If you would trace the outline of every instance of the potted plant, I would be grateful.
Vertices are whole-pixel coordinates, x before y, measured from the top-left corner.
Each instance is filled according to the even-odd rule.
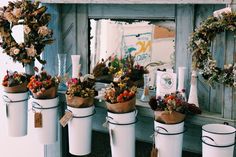
[[[2,83],[3,89],[4,91],[3,98],[6,104],[6,113],[8,124],[8,131],[9,135],[14,137],[23,136],[27,135],[27,122],[28,118],[27,114],[28,110],[28,90],[27,88],[28,78],[26,74],[17,72],[17,71],[13,72],[7,71],[7,73],[4,77]]]
[[[58,77],[54,76],[54,77],[47,73],[44,69],[38,70],[38,68],[34,68],[36,73],[36,74],[31,77],[29,82],[28,87],[32,94],[32,104],[33,110],[35,114],[35,120],[36,122],[36,118],[38,122],[37,124],[35,121],[35,126],[38,130],[40,143],[45,144],[51,144],[56,142],[57,140],[57,123],[58,125],[57,119],[58,117],[57,112],[58,104],[59,100],[57,96],[57,88],[60,81]]]
[[[107,121],[106,123],[109,130],[111,150],[112,154],[112,157],[135,157],[135,129],[136,117],[137,113],[135,109],[135,105],[136,99],[135,95],[137,90],[137,88],[132,82],[126,75],[124,75],[120,77],[116,76],[116,82],[111,83],[109,87],[106,88],[104,97],[106,102],[106,104],[108,111]]]
[[[75,107],[75,108],[88,107],[92,105],[93,105],[93,99],[96,94],[95,87],[95,78],[93,75],[89,74],[85,75],[78,78],[72,78],[67,81],[67,86],[68,88],[66,92],[66,99],[68,106]]]
[[[67,112],[70,112],[72,115],[72,117],[68,123],[69,147],[69,152],[74,155],[86,155],[90,153],[91,153],[91,146],[92,124],[92,117],[95,112],[93,103],[94,97],[95,95],[96,97],[95,84],[95,78],[94,76],[90,74],[85,74],[87,75],[81,76],[78,78],[72,78],[67,81],[67,86],[68,88],[66,92]]]
[[[106,104],[108,111],[114,112],[117,113],[123,113],[132,111],[135,109],[135,105],[136,99],[135,95],[137,91],[137,87],[130,81],[128,77],[124,77],[126,78],[120,78],[122,79],[117,82],[114,82],[109,85],[106,89],[104,97],[106,102]]]
[[[51,99],[56,97],[57,95],[57,91],[58,85],[60,81],[60,79],[59,78],[55,76],[53,77],[47,73],[44,69],[43,67],[40,72],[36,67],[35,70],[36,74],[30,78],[30,83],[29,81],[28,87],[31,92],[32,93],[34,98],[39,99]]]
[[[142,66],[138,64],[135,64],[134,57],[134,56],[129,55],[123,58],[119,58],[116,56],[110,56],[108,59],[104,60],[103,60],[96,65],[93,70],[93,74],[94,74],[97,80],[105,83],[111,83],[116,75],[120,73],[120,71],[124,72],[127,77],[129,77],[130,80],[134,82],[134,84],[138,87],[142,87],[143,85],[143,74],[148,73],[148,71]]]
[[[182,155],[182,149],[183,133],[185,132],[184,125],[184,121],[187,113],[195,114],[199,114],[202,112],[201,111],[195,104],[191,104],[187,103],[181,92],[177,92],[169,94],[164,95],[164,97],[158,97],[156,98],[154,97],[150,99],[149,104],[154,111],[154,117],[155,119],[154,124],[155,134],[154,132],[155,142],[155,147],[159,150],[158,152],[158,156],[163,157],[172,157],[170,156],[181,157]],[[168,141],[173,141],[170,143],[166,141]],[[169,151],[170,148],[173,151]]]

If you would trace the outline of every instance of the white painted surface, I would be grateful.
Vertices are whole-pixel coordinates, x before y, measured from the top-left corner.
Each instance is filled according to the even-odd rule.
[[[92,120],[93,116],[92,116],[95,107],[93,106],[85,108],[76,108],[67,106],[67,109],[71,111],[73,114],[73,116],[81,117],[82,116],[87,116],[89,117],[79,118],[74,117],[69,121],[68,125],[69,147],[69,152],[74,155],[80,155],[80,156],[89,154],[91,151],[92,131]]]
[[[47,108],[51,108],[52,109],[38,109],[34,108],[36,112],[40,112],[42,115],[42,128],[35,128],[36,132],[37,131],[39,143],[47,145],[56,143],[58,139],[58,107],[55,106],[58,106],[59,99],[57,96],[56,98],[50,99],[37,99],[31,98],[29,102],[36,107]],[[53,108],[50,107],[55,107]],[[40,105],[37,105],[38,104]]]
[[[8,135],[12,137],[18,137],[25,136],[27,135],[28,121],[28,92],[20,93],[5,93],[4,91],[4,100],[6,103],[6,111],[8,127]],[[15,101],[20,101],[18,102],[13,102]]]

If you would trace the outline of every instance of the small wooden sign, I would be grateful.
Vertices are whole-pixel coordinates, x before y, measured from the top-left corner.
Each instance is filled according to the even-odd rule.
[[[42,113],[38,112],[35,112],[34,117],[34,124],[35,128],[42,128]]]
[[[72,112],[68,111],[66,111],[64,115],[60,120],[60,123],[64,128],[72,118],[73,116]]]

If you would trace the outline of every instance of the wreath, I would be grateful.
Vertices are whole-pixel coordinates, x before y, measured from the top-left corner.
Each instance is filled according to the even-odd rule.
[[[40,6],[40,3],[38,1],[32,2],[25,0],[21,0],[23,1],[9,2],[7,6],[2,7],[4,8],[0,8],[0,36],[2,39],[1,46],[4,50],[2,51],[14,59],[12,61],[17,61],[22,63],[24,67],[24,64],[29,64],[37,59],[41,64],[45,64],[47,62],[40,58],[40,54],[43,52],[45,45],[53,43],[52,34],[53,34],[52,30],[48,28],[48,24],[51,18],[50,14],[46,13],[47,8],[44,6]],[[18,25],[23,25],[24,37],[24,42],[18,44],[12,35],[12,28]]]
[[[191,52],[192,52],[193,68],[199,70],[200,74],[202,74],[203,78],[206,79],[209,84],[219,83],[232,87],[236,87],[236,64],[235,62],[230,64],[225,64],[223,68],[221,68],[217,67],[217,65],[216,60],[213,59],[212,54],[209,47],[210,47],[211,43],[217,34],[225,31],[229,31],[234,33],[235,35],[236,31],[236,12],[231,12],[233,13],[224,13],[219,17],[215,17],[211,16],[201,23],[200,27],[195,30],[192,35],[190,39],[190,44],[189,44]]]

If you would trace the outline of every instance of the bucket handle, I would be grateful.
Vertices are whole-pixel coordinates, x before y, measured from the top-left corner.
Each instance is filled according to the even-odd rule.
[[[92,114],[84,116],[80,116],[74,115],[72,111],[68,109],[65,110],[68,111],[72,113],[73,114],[73,118],[86,118],[94,115],[95,113],[96,115],[96,110],[94,109]]]
[[[12,103],[23,102],[28,100],[28,98],[23,100],[14,101],[10,99],[7,95],[3,95],[2,97],[6,104],[6,117],[9,117],[9,104]]]
[[[208,142],[204,141],[204,138],[206,138],[214,142],[216,146],[217,144],[214,140],[214,139],[208,136],[202,136],[202,140],[205,144],[206,143]]]
[[[220,148],[224,148],[233,146],[236,144],[236,140],[233,144],[226,145],[222,145],[224,146],[220,145],[217,145],[215,141],[213,141],[215,140],[208,136],[202,136],[202,138],[201,138],[203,143],[209,146]],[[209,139],[215,143],[215,145],[207,143],[208,142],[204,141],[204,137],[205,138]]]
[[[22,100],[14,101],[10,99],[7,95],[3,95],[2,97],[5,102],[8,103],[12,103],[23,102],[28,100],[28,98]]]
[[[35,109],[39,109],[40,111],[45,110],[57,108],[61,105],[59,105],[51,107],[44,107],[38,103],[37,102],[33,102],[31,104],[32,106],[32,110],[35,111]]]
[[[155,133],[163,135],[177,135],[185,133],[187,130],[186,126],[185,128],[184,126],[184,130],[178,133],[168,133],[168,130],[166,128],[159,126],[157,126],[154,130]],[[163,130],[167,133],[163,133],[158,130]]]

